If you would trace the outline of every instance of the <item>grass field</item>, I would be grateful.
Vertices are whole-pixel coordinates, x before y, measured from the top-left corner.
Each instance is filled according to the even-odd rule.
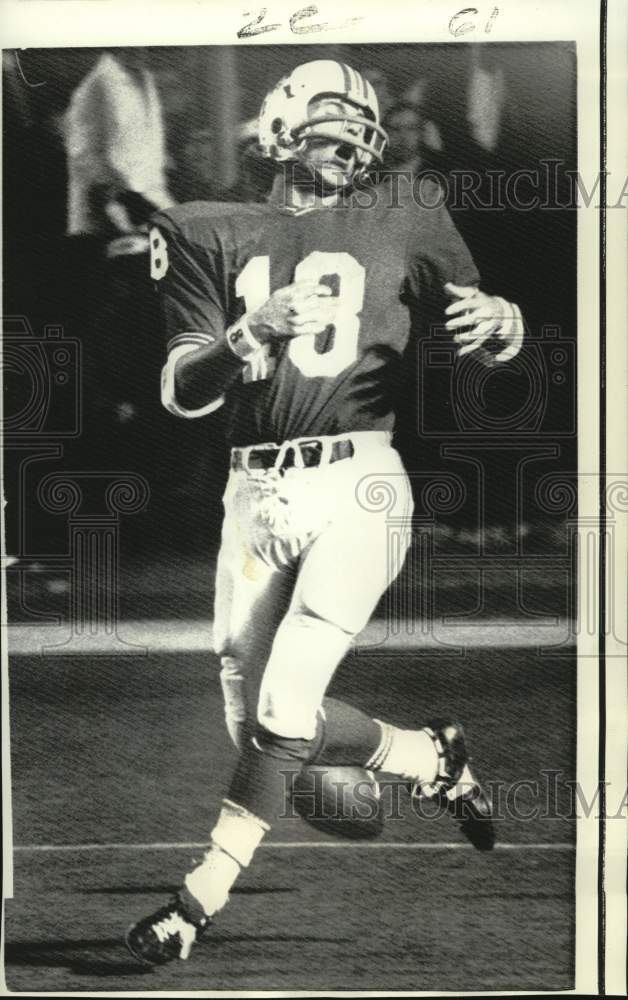
[[[451,819],[420,820],[407,807],[403,818],[389,821],[380,840],[358,845],[316,833],[300,820],[281,820],[236,888],[230,904],[188,962],[149,972],[136,966],[120,942],[126,926],[167,899],[207,839],[234,758],[225,735],[215,659],[199,651],[131,656],[13,656],[10,674],[14,843],[14,898],[6,902],[6,981],[11,991],[372,990],[547,990],[573,987],[575,825],[567,818],[499,819],[499,848],[487,856],[469,849]],[[541,781],[541,770],[562,770],[561,782],[575,772],[575,661],[569,657],[539,656],[533,649],[489,647],[454,656],[352,654],[338,672],[333,693],[404,726],[442,713],[463,719],[479,770],[492,782]],[[516,801],[521,815],[539,805],[532,788],[521,787]],[[561,783],[554,807],[566,818],[570,809]]]

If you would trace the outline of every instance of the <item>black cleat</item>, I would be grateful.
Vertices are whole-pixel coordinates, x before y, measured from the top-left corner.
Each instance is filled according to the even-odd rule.
[[[178,898],[169,904],[131,926],[125,936],[125,943],[132,956],[142,964],[148,966],[163,965],[175,959],[187,959],[194,944],[210,924],[209,918],[193,921]]]
[[[461,831],[475,848],[482,851],[492,850],[496,838],[492,815],[492,807],[489,799],[469,767],[470,762],[463,727],[457,722],[434,721],[422,728],[433,740],[438,754],[439,766],[437,775],[432,783],[418,783],[410,790],[413,796],[426,796],[439,799],[447,811],[457,822]]]
[[[468,757],[463,728],[458,722],[431,721],[420,730],[427,733],[433,741],[438,757],[438,770],[435,779],[431,783],[417,782],[410,791],[413,796],[425,796],[431,798],[446,793],[455,787],[461,779]]]
[[[489,851],[493,849],[496,839],[495,829],[492,818],[492,807],[488,797],[474,777],[471,786],[464,782],[464,791],[459,795],[453,798],[445,795],[447,810],[458,823],[461,831],[476,849],[482,851]]]

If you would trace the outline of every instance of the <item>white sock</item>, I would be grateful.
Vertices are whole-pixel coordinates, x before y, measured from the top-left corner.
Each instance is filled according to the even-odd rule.
[[[184,888],[200,906],[206,916],[211,917],[224,907],[229,897],[229,892],[243,867],[248,866],[258,845],[269,828],[268,824],[236,804],[225,800],[218,820],[211,835],[212,843],[202,863],[185,877]]]
[[[413,782],[430,783],[434,781],[438,772],[438,755],[433,740],[426,732],[419,730],[402,730],[390,724],[378,721],[382,728],[382,738],[379,746],[365,766],[367,770],[384,771]]]
[[[186,876],[184,884],[186,890],[200,906],[206,916],[211,917],[225,906],[228,900],[230,890],[237,878],[241,870],[241,866],[229,855],[213,844],[207,852],[202,863]]]

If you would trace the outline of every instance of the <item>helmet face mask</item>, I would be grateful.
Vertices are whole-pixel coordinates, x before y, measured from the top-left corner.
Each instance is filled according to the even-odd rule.
[[[275,86],[265,99],[259,119],[259,139],[262,155],[278,162],[294,161],[322,173],[323,178],[332,185],[344,186],[365,175],[373,162],[382,160],[387,140],[386,134],[380,125],[377,98],[371,85],[354,70],[344,64],[326,60],[316,60],[298,67]],[[329,171],[325,161],[319,154],[325,145],[328,151]],[[354,156],[347,157],[348,148],[352,150]],[[342,171],[343,164],[349,168]]]
[[[376,134],[370,119],[364,118],[356,108],[332,95],[311,102],[308,111],[308,123],[297,130],[295,136],[296,142],[295,153],[297,161],[303,166],[312,170],[329,186],[343,187],[351,184],[370,167],[374,157],[368,140]]]
[[[381,159],[386,142],[386,138],[376,126],[373,118],[365,116],[358,107],[346,101],[339,101],[336,95],[313,100],[308,107],[308,121],[295,131],[295,139],[300,140],[315,137],[322,137],[332,141],[351,144],[354,148],[369,154],[369,164],[374,158]]]

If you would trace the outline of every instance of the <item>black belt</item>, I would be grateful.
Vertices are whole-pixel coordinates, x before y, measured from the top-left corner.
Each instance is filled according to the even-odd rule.
[[[296,442],[281,446],[263,446],[247,449],[233,448],[230,467],[235,470],[266,470],[275,468],[280,471],[296,467],[314,468],[323,464],[323,441],[316,439],[306,441]],[[353,442],[349,438],[332,441],[328,464],[354,456],[355,451]],[[297,461],[296,455],[297,449],[301,457],[301,463]],[[281,464],[276,464],[283,453]]]

